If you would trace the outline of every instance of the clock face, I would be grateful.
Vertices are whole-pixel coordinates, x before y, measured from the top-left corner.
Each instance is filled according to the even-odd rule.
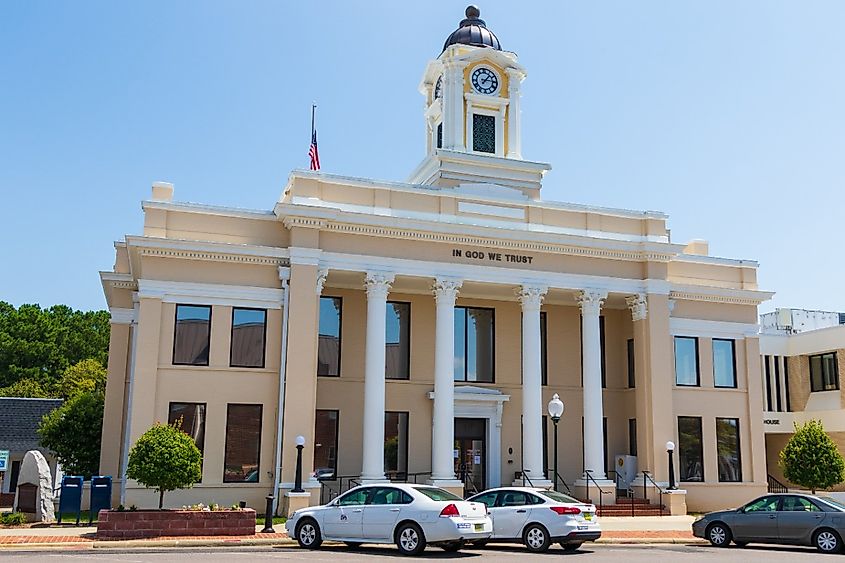
[[[440,76],[437,81],[435,87],[434,95],[435,99],[438,99],[442,97],[442,76]]]
[[[499,84],[499,80],[496,74],[491,69],[484,67],[479,67],[471,74],[471,81],[475,90],[482,94],[492,94],[498,90]]]

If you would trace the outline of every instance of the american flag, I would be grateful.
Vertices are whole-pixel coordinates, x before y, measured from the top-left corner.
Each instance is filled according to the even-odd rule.
[[[310,170],[320,171],[320,164],[317,141],[317,134],[314,121],[314,115],[316,106],[312,104],[312,135],[310,147],[308,152],[310,160]]]

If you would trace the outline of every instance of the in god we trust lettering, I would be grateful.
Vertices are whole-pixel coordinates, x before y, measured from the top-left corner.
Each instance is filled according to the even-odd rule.
[[[525,264],[531,264],[533,260],[533,256],[516,254],[504,253],[496,251],[468,250],[452,249],[452,256],[458,258],[462,258],[468,261],[486,261]]]

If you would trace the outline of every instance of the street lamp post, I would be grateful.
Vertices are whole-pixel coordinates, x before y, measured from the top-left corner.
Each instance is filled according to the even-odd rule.
[[[675,443],[669,440],[666,444],[666,448],[668,456],[669,482],[668,490],[676,490],[674,465],[673,454],[675,447]]]
[[[556,392],[548,405],[548,413],[554,424],[554,464],[553,487],[556,492],[559,484],[557,482],[558,470],[558,423],[564,411],[564,405]]]
[[[305,439],[302,435],[298,435],[295,440],[297,450],[297,454],[295,472],[295,480],[294,489],[290,492],[301,493],[305,492],[302,486],[302,452],[305,443]]]

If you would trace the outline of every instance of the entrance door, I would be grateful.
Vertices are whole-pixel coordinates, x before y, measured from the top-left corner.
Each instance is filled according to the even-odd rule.
[[[486,487],[486,419],[462,418],[455,418],[454,424],[455,450],[458,456],[454,459],[455,465],[455,472],[459,479],[464,482],[467,494],[484,491]]]

